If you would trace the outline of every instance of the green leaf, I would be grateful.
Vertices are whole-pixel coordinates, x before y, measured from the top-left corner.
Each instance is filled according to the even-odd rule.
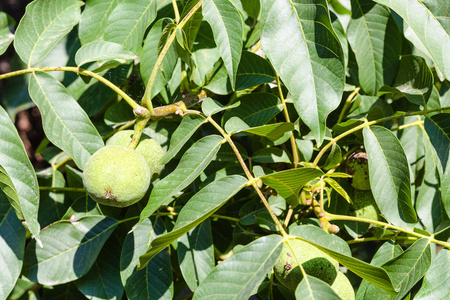
[[[331,178],[325,176],[324,181],[327,183],[337,192],[349,203],[352,203],[352,201],[346,190],[335,180]]]
[[[203,17],[210,25],[214,34],[214,38],[222,59],[224,63],[230,79],[232,88],[235,88],[236,75],[241,56],[243,44],[243,23],[242,16],[233,4],[228,0],[204,0],[202,9]]]
[[[31,97],[38,107],[42,115],[44,131],[51,142],[71,156],[79,168],[83,169],[85,164],[92,154],[105,145],[97,130],[91,122],[86,114],[72,97],[61,83],[48,74],[41,72],[35,72],[30,79],[29,92]]]
[[[388,261],[400,255],[403,251],[400,245],[394,244],[390,241],[388,241],[381,245],[381,246],[377,251],[373,257],[370,264],[374,266],[380,267],[381,266]],[[361,283],[356,295],[356,299],[372,299],[379,298],[381,294],[385,295],[385,293],[381,290],[372,288],[369,292],[368,288],[372,285],[368,281],[364,280]],[[386,295],[387,298],[392,296]]]
[[[79,22],[80,16],[80,8],[83,4],[83,1],[73,0],[36,0],[27,5],[26,11],[17,28],[14,42],[14,46],[17,53],[24,62],[30,67],[38,62],[45,57],[54,46]]]
[[[431,95],[433,87],[433,75],[424,58],[419,56],[410,55],[406,55],[401,58],[398,72],[392,87],[383,87],[380,91],[388,91],[401,93],[411,102],[425,107]]]
[[[365,279],[374,285],[389,293],[391,295],[396,295],[397,292],[388,274],[384,269],[379,267],[373,266],[363,261],[330,249],[317,244],[310,241],[302,238],[304,240],[315,246],[329,255],[336,260],[341,264],[346,267],[361,278]]]
[[[220,299],[248,299],[252,294],[255,288],[257,288],[280,255],[282,247],[282,237],[278,235],[270,235],[258,239],[247,245],[235,253],[230,257],[215,267],[211,273],[207,276],[197,289],[194,295],[193,299],[210,299],[220,297]],[[239,276],[235,276],[237,270],[239,270]]]
[[[450,114],[446,113],[442,113],[429,117],[427,117],[424,122],[424,127],[437,156],[436,161],[437,168],[439,172],[441,195],[443,205],[448,215],[450,215],[450,173],[449,175],[450,165],[449,161],[450,159]]]
[[[222,111],[231,109],[239,106],[240,102],[239,101],[227,106],[222,105],[221,103],[208,97],[209,98],[204,99],[201,106],[202,110],[203,113],[208,116],[211,115],[215,114]]]
[[[290,235],[296,236],[313,243],[327,248],[338,252],[348,256],[352,256],[350,248],[344,240],[337,236],[329,234],[322,229],[316,226],[310,225],[303,225],[292,228],[289,232]]]
[[[28,157],[26,150],[14,125],[5,110],[0,105],[0,189],[5,193],[20,219],[25,219],[26,224],[31,233],[37,240],[40,246],[42,246],[39,236],[40,226],[37,219],[39,203],[39,195],[37,178],[33,167]]]
[[[393,81],[399,65],[399,59],[402,44],[400,32],[388,8],[383,5],[377,4],[370,0],[351,0],[352,12],[352,16],[349,22],[347,30],[348,40],[355,55],[358,66],[359,83],[366,94],[372,95],[376,95],[379,89],[384,85],[390,85]]]
[[[7,299],[8,296],[14,288],[21,272],[23,260],[26,238],[26,230],[10,205],[6,195],[0,191],[0,265],[5,266],[0,269],[0,299]]]
[[[226,112],[223,117],[223,123],[225,123],[233,117],[237,118],[245,124],[237,127],[232,124],[225,124],[225,130],[228,132],[236,131],[250,127],[255,127],[264,125],[272,119],[283,110],[281,100],[273,94],[267,93],[251,93],[238,98],[240,103],[238,107]]]
[[[14,39],[14,34],[10,31],[9,27],[14,23],[12,18],[9,17],[6,13],[2,12],[0,12],[0,55],[2,55],[8,48],[11,43]]]
[[[434,258],[429,269],[425,275],[421,288],[414,298],[415,300],[436,299],[448,299],[448,288],[450,285],[450,251],[444,248],[440,250],[438,254]]]
[[[74,222],[66,221],[61,221],[54,223],[41,232],[41,237],[44,248],[37,248],[34,240],[29,244],[25,252],[24,267],[23,272],[26,277],[32,281],[47,285],[53,285],[65,283],[72,281],[86,274],[94,263],[102,247],[117,225],[117,221],[108,217],[98,216],[90,216]]]
[[[215,264],[214,259],[214,251],[211,228],[211,223],[209,219],[206,219],[205,221],[179,238],[178,240],[177,253],[181,271],[185,280],[191,291],[195,292],[197,287],[214,267]]]
[[[263,148],[256,151],[254,153],[252,157],[252,161],[254,162],[263,163],[291,163],[291,161],[286,151],[276,147],[271,147],[267,148]]]
[[[162,205],[169,203],[173,198],[175,196],[195,180],[214,158],[225,139],[217,135],[209,135],[199,140],[195,143],[186,151],[176,169],[171,173],[160,181],[154,186],[147,205],[142,211],[140,215],[140,219],[138,224],[150,216]]]
[[[185,40],[184,40],[187,45],[189,51],[191,51],[193,47],[195,41],[203,19],[201,6],[187,22],[183,27],[182,30],[184,34]],[[198,0],[189,0],[183,8],[180,18],[181,19],[185,18],[188,13],[192,10],[194,6],[198,4]]]
[[[240,131],[249,133],[265,137],[272,141],[275,141],[281,138],[287,132],[293,131],[294,129],[294,125],[293,123],[285,122],[281,122],[279,123],[265,125],[257,127],[245,128],[238,131]],[[237,120],[234,116],[231,120]]]
[[[56,221],[60,220],[69,207],[70,205],[69,201],[65,200],[66,194],[63,192],[40,191],[40,202],[38,214],[38,218],[39,224],[43,227],[45,227]],[[58,188],[65,187],[66,184],[64,176],[60,171],[53,169],[50,174],[48,178],[39,178],[39,184],[42,186],[49,186]]]
[[[417,220],[416,214],[412,204],[411,195],[410,175],[409,171],[407,158],[403,148],[400,142],[394,134],[386,128],[378,126],[365,127],[363,131],[364,141],[364,145],[368,154],[370,184],[373,195],[378,207],[386,219],[392,223],[402,227],[413,227]]]
[[[113,234],[106,242],[99,254],[97,259],[87,274],[82,277],[75,282],[76,287],[89,299],[121,299],[124,289],[121,281],[120,272],[120,268],[121,241]]]
[[[154,24],[146,37],[141,57],[140,66],[140,72],[145,85],[148,82],[159,55],[160,54],[159,47],[165,27],[173,24],[171,19],[165,18],[159,20]],[[151,93],[151,97],[154,97],[164,89],[164,87],[171,78],[173,70],[177,62],[178,57],[173,44],[169,49],[164,58],[160,69],[158,72],[153,85]]]
[[[139,227],[133,232],[127,235],[124,244],[122,248],[120,266],[122,282],[128,298],[141,300],[152,299],[173,299],[173,284],[170,257],[168,252],[160,252],[143,270],[136,270],[136,266],[139,260],[139,256],[143,254],[147,248],[148,244],[154,239],[165,232],[164,222],[160,218],[145,219]]]
[[[430,243],[426,237],[417,241],[404,252],[381,266],[388,272],[396,290],[398,291],[398,295],[393,299],[402,299],[419,280],[424,276],[431,264],[431,252]],[[373,295],[378,294],[379,299],[381,299],[384,293],[374,286],[369,286],[366,293],[372,294]],[[376,291],[372,291],[373,288]]]
[[[86,4],[82,13],[79,25],[78,34],[82,45],[96,41],[102,40],[107,25],[107,21],[110,15],[119,2],[119,0],[88,0]]]
[[[242,90],[266,83],[270,83],[276,80],[276,76],[275,72],[269,62],[258,55],[248,51],[243,51],[239,65],[237,70],[236,79],[236,83],[235,90]]]
[[[291,94],[295,107],[302,120],[312,131],[319,146],[325,138],[326,116],[340,104],[344,86],[344,60],[340,43],[332,27],[326,0],[317,1],[303,0],[261,0],[263,29],[261,37],[262,48]]]
[[[374,1],[385,5],[396,12],[410,27],[417,36],[437,66],[447,79],[450,79],[450,60],[448,54],[450,51],[450,40],[449,33],[438,20],[438,19],[427,6],[420,1],[416,0],[407,0],[403,1],[389,0],[376,0]]]
[[[323,173],[320,169],[312,168],[297,168],[278,172],[267,175],[260,177],[265,184],[276,190],[278,194],[282,196],[290,205],[296,206],[298,203],[299,193],[302,187],[310,181],[319,177],[323,175]]]
[[[203,116],[195,114],[189,114],[184,117],[179,125],[175,131],[172,135],[170,142],[169,151],[163,156],[159,162],[159,164],[163,165],[169,162],[172,158],[176,156],[181,149],[185,144],[202,124],[204,124],[206,120]]]
[[[78,50],[75,56],[75,61],[78,67],[90,62],[96,62],[100,65],[110,61],[116,61],[120,63],[127,63],[135,58],[135,55],[121,45],[115,43],[109,42],[100,41],[98,42],[93,42],[86,44],[79,49]]]
[[[340,42],[344,57],[344,67],[347,68],[348,62],[348,53],[349,49],[346,32],[341,22],[334,12],[330,10],[330,16],[333,28]],[[335,11],[338,13],[336,10]]]
[[[239,175],[231,175],[214,181],[195,194],[180,212],[175,226],[171,232],[155,239],[150,245],[145,254],[141,256],[139,266],[143,266],[158,253],[187,232],[202,222],[221,207],[224,203],[238,192],[247,184],[247,180],[243,177]]]
[[[136,55],[141,48],[144,34],[147,28],[156,17],[156,0],[125,0],[120,2],[114,9],[108,19],[106,29],[105,27],[104,40],[123,45],[126,48]]]
[[[296,289],[295,294],[296,299],[315,300],[342,300],[331,287],[330,285],[319,279],[315,277],[307,275],[302,280],[299,284]]]

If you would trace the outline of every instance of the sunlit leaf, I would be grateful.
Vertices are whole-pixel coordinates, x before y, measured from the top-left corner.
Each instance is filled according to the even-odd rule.
[[[238,191],[242,189],[247,182],[245,178],[239,175],[233,175],[218,179],[200,190],[197,194],[192,197],[188,203],[184,206],[179,215],[175,226],[172,231],[162,236],[155,239],[150,245],[146,253],[140,257],[139,267],[143,266],[158,253],[165,248],[171,243],[202,222],[218,209],[230,198],[235,195]]]
[[[280,254],[282,247],[282,237],[278,235],[270,235],[258,239],[242,248],[217,266],[213,270],[204,280],[197,289],[194,295],[193,299],[211,299],[220,296],[221,299],[247,299],[252,295],[252,291],[260,284],[266,274],[273,266]],[[239,270],[239,276],[235,276],[237,270]]]
[[[29,92],[33,100],[39,108],[42,115],[44,131],[50,141],[71,156],[79,168],[83,169],[85,164],[92,154],[105,145],[97,130],[93,125],[86,114],[67,91],[64,86],[50,75],[42,72],[36,72],[30,79]]]
[[[448,55],[450,52],[450,43],[449,30],[444,27],[443,26],[429,8],[420,1],[416,0],[407,0],[403,1],[389,0],[376,0],[374,1],[385,5],[396,12],[410,27],[417,36],[437,66],[448,80],[450,77],[450,59]],[[446,9],[441,8],[443,12]]]
[[[312,131],[319,145],[325,137],[325,122],[327,115],[340,104],[344,85],[344,62],[343,55],[339,40],[334,32],[329,15],[327,1],[293,0],[262,0],[261,20],[263,24],[261,39],[262,49],[289,90],[296,109],[302,120]]]
[[[442,248],[439,252],[434,258],[428,271],[425,275],[421,288],[416,295],[414,299],[418,300],[433,299],[448,299],[448,288],[450,285],[450,252],[447,248]]]
[[[181,191],[194,181],[213,159],[219,150],[224,140],[223,138],[217,135],[209,135],[199,140],[190,147],[184,154],[180,162],[175,170],[156,184],[154,186],[147,205],[142,211],[140,215],[140,222],[147,218],[157,210],[160,206],[169,202]]]
[[[297,287],[295,293],[296,299],[325,300],[342,300],[331,287],[325,282],[315,277],[307,275],[302,280]]]
[[[388,8],[383,5],[377,4],[370,0],[351,0],[352,12],[352,16],[347,29],[348,40],[355,55],[358,66],[359,83],[366,94],[375,95],[381,86],[391,84],[397,72],[399,64],[399,57],[401,53],[401,36],[398,28]]]
[[[41,0],[31,2],[27,7],[24,17],[21,20],[16,31],[16,35],[14,41],[14,46],[21,59],[30,67],[38,62],[45,57],[54,46],[79,22],[80,16],[80,8],[83,4],[83,1],[73,0]]]
[[[135,58],[135,55],[121,45],[115,43],[109,42],[99,41],[101,42],[94,42],[86,44],[80,48],[77,52],[75,56],[75,61],[78,66],[80,66],[89,62],[97,62],[104,63],[111,60],[118,61],[121,63],[126,63]]]
[[[214,34],[214,38],[230,79],[233,90],[235,86],[236,74],[242,51],[242,47],[243,23],[241,15],[234,5],[228,0],[204,0],[202,10],[204,19],[208,22],[212,29]]]
[[[107,25],[107,21],[111,13],[120,1],[118,0],[88,0],[81,15],[78,33],[82,45],[103,39],[104,31]]]
[[[391,222],[397,225],[407,227],[411,227],[418,221],[412,204],[411,195],[410,175],[409,171],[407,158],[404,152],[402,145],[394,134],[386,128],[378,126],[365,127],[363,131],[365,148],[368,155],[370,184],[372,192],[378,207],[383,215]]]
[[[14,34],[10,32],[9,26],[13,24],[12,18],[9,17],[6,13],[2,12],[0,12],[0,55],[2,55],[7,49],[13,40],[14,38]]]
[[[286,199],[286,200],[290,205],[294,205],[298,204],[299,193],[302,187],[310,181],[319,177],[323,175],[323,173],[320,169],[310,168],[297,168],[278,172],[267,175],[260,177],[265,184],[275,189],[279,195]]]
[[[36,247],[36,243],[33,241],[28,245],[25,252],[24,267],[23,272],[26,277],[32,281],[41,283],[47,285],[55,285],[72,281],[86,274],[94,263],[102,247],[117,225],[117,221],[108,217],[100,216],[90,216],[74,222],[66,221],[61,221],[54,223],[41,232],[41,236],[43,248]]]
[[[27,152],[15,127],[6,111],[0,105],[0,188],[6,195],[10,201],[12,206],[16,211],[18,217],[25,220],[26,224],[31,233],[38,241],[39,245],[41,245],[39,236],[40,226],[37,219],[39,203],[39,195],[37,178],[33,167],[27,155]]]
[[[120,2],[114,9],[108,19],[106,29],[105,27],[104,40],[123,45],[126,48],[135,54],[137,54],[142,45],[143,37],[147,28],[156,16],[156,0],[125,0]]]

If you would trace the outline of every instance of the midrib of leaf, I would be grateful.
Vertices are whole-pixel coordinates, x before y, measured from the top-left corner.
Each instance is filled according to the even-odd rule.
[[[57,112],[52,105],[41,85],[40,82],[36,76],[36,75],[33,71],[33,75],[36,80],[36,81],[38,84],[40,89],[46,100],[46,101],[56,116],[56,117],[63,126],[69,133],[72,137],[74,141],[76,141],[80,144],[73,134],[71,130],[69,130],[65,123],[62,120],[59,116]],[[81,144],[82,148],[85,148],[82,146]]]
[[[225,26],[225,22],[224,22],[219,10],[217,7],[216,3],[213,1],[210,2],[213,3],[215,8],[216,8],[216,11],[219,16],[221,23],[222,27],[225,28],[226,32],[227,32],[226,38],[227,44],[231,44],[229,38],[228,30],[226,30],[228,28]],[[230,51],[226,51],[229,52],[230,57],[232,57],[231,48],[232,47],[229,47]]]
[[[50,257],[35,264],[29,266],[27,269],[31,269],[33,267],[43,263],[49,260],[57,257],[64,254],[69,252],[75,249],[79,248],[102,235],[105,231],[109,230],[111,227],[115,227],[117,225],[117,221],[110,226],[106,228],[101,232],[98,234],[89,239],[84,242],[80,243],[74,247],[68,249],[55,255]],[[71,224],[70,220],[69,222],[64,220],[65,221],[59,221],[66,223]],[[57,222],[53,224],[60,223],[58,222]]]
[[[409,270],[403,278],[395,287],[396,289],[400,287],[405,280],[406,280],[413,270],[414,269],[415,269],[418,263],[418,262],[423,255],[425,251],[426,247],[429,245],[430,241],[428,241],[427,245],[423,250],[422,252],[421,250],[421,255],[417,258],[415,263]]]
[[[149,9],[154,0],[151,0],[148,4],[146,8],[142,14],[141,14],[139,19],[138,20],[135,24],[136,24],[129,33],[126,38],[122,43],[123,47],[125,45],[128,40],[131,36],[132,34],[137,28],[141,21],[143,17]]]
[[[376,63],[376,59],[374,53],[374,48],[372,42],[370,31],[367,25],[367,21],[359,0],[356,0],[358,7],[361,13],[361,15],[364,21],[364,26],[366,30],[368,37],[369,42],[371,51],[370,50],[371,57],[372,55],[373,68],[375,71],[374,77],[375,81],[375,86],[376,84],[377,78],[376,69],[377,71]]]
[[[73,6],[70,6],[63,10],[62,10],[60,14],[49,23],[38,37],[38,38],[34,44],[32,50],[31,50],[27,66],[29,69],[31,66],[31,61],[36,47],[39,42],[44,34],[47,30],[54,22],[60,18],[60,15],[63,15],[64,12],[72,7]],[[34,76],[34,73],[33,74]]]

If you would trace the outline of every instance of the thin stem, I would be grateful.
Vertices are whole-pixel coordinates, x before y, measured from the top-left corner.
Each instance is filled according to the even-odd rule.
[[[261,47],[261,40],[260,40],[252,47],[251,51],[252,53],[256,53]]]
[[[226,140],[231,147],[243,169],[247,177],[249,182],[253,187],[257,193],[276,225],[279,229],[283,237],[287,239],[288,235],[279,221],[277,217],[270,207],[270,206],[265,197],[260,189],[257,185],[257,183],[255,179],[250,172],[243,159],[239,151],[236,146],[232,140],[230,135],[225,132],[209,115],[206,120],[211,123],[221,134]]]
[[[281,86],[281,82],[278,74],[277,73],[276,78],[277,84],[280,98],[283,106],[283,110],[286,121],[286,122],[290,122],[290,119],[285,99],[282,90]],[[290,140],[292,151],[294,163],[294,168],[298,167],[299,159],[298,151],[294,135],[294,131],[292,131],[290,135]]]
[[[79,75],[83,75],[92,77],[96,79],[104,84],[110,88],[122,97],[132,108],[133,110],[140,106],[134,100],[118,87],[111,82],[100,75],[90,71],[83,69],[75,67],[46,67],[44,68],[30,68],[22,70],[11,72],[4,74],[0,75],[0,80],[19,75],[21,75],[38,71],[44,72],[57,71],[64,71],[77,73]]]
[[[429,241],[446,247],[450,249],[450,243],[434,239],[432,236],[428,236],[396,226],[389,223],[368,219],[367,219],[356,217],[341,215],[336,215],[325,212],[324,212],[328,220],[341,220],[356,221],[360,222],[369,223],[381,226],[387,229],[393,229],[414,236],[421,238],[425,238],[429,240]]]
[[[176,23],[179,23],[180,19],[180,15],[176,1],[177,0],[172,0],[172,4],[174,11],[175,15],[175,19]]]
[[[150,112],[150,114],[153,114],[153,106],[151,102],[151,91],[153,87],[156,77],[166,55],[169,49],[176,37],[176,31],[182,29],[183,27],[194,14],[201,6],[204,1],[200,0],[187,14],[183,19],[172,32],[168,38],[163,48],[160,53],[151,73],[150,77],[147,83],[147,87],[144,94],[142,101],[142,105],[146,107]]]
[[[141,114],[141,112],[137,113],[138,117],[136,120],[136,124],[133,136],[128,147],[128,148],[133,149],[135,149],[140,140],[140,138],[145,127],[150,119],[150,115],[148,110],[144,108],[142,109],[144,109]]]
[[[394,234],[395,235],[391,235],[380,237],[382,238],[374,237],[365,237],[347,241],[347,244],[354,244],[358,243],[374,241],[387,240],[393,240],[395,241],[400,240],[405,241],[409,241],[413,242],[418,240],[420,238],[418,237],[402,236],[398,236]]]
[[[220,219],[227,220],[237,223],[240,222],[240,219],[232,217],[221,215],[216,214],[212,214],[208,217],[212,218],[216,218]],[[170,211],[168,212],[158,212],[153,215],[155,216],[178,216],[179,214],[178,212]]]
[[[351,94],[350,94],[346,100],[342,109],[339,116],[337,123],[340,123],[343,119],[348,108],[351,104],[352,103],[354,98],[358,93],[360,89],[358,86]]]
[[[59,164],[52,165],[52,167],[54,170],[58,170],[61,166],[72,160],[72,158],[71,157],[67,157],[67,158],[58,163]]]
[[[351,134],[366,127],[385,122],[391,120],[395,119],[399,119],[410,116],[419,115],[425,115],[429,113],[434,112],[450,109],[450,105],[446,107],[426,110],[398,115],[391,116],[368,122],[368,121],[345,132],[332,139],[328,144],[321,149],[314,161],[312,167],[316,167],[321,158],[330,147],[342,138]]]

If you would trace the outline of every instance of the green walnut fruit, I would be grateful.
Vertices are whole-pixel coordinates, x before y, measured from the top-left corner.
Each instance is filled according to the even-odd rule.
[[[355,295],[354,290],[349,280],[342,272],[338,272],[337,276],[331,287],[342,300],[355,300]]]
[[[87,162],[84,169],[83,176],[83,183],[86,190],[93,200],[104,205],[119,207],[125,207],[133,204],[139,201],[145,194],[149,187],[151,176],[150,170],[144,157],[136,151],[119,145],[110,145],[102,148],[95,152]]]
[[[159,165],[158,162],[162,157],[165,153],[161,146],[156,141],[152,139],[147,135],[143,133],[141,136],[140,140],[135,149],[139,153],[145,158],[150,169],[152,180],[156,179],[160,174],[165,165]],[[126,147],[130,144],[134,131],[132,130],[125,130],[117,133],[112,136],[106,143],[106,145],[120,145]]]
[[[322,251],[308,243],[297,239],[292,239],[290,242],[293,248],[295,254],[307,274],[318,278],[326,282],[331,285],[334,281],[338,272],[338,262]],[[287,243],[284,243],[281,254],[274,266],[274,272],[277,279],[286,287],[294,291],[302,279],[303,277],[301,270],[296,261]]]
[[[347,174],[352,175],[351,181],[351,185],[356,189],[361,190],[370,190],[370,186],[368,164],[368,160],[367,153],[362,151],[352,153],[347,159],[346,164],[346,170]]]
[[[352,199],[354,204],[349,208],[350,215],[362,218],[374,220],[380,220],[380,212],[371,191],[356,190]]]

